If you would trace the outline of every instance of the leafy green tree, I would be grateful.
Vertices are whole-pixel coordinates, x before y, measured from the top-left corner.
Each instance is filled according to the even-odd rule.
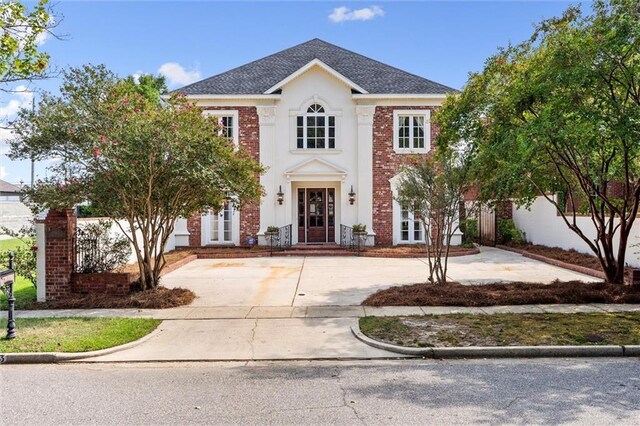
[[[24,5],[17,1],[0,2],[0,28],[3,32],[0,36],[0,85],[2,86],[28,80],[40,79],[46,76],[45,72],[49,63],[49,55],[39,50],[38,47],[43,37],[51,33],[52,28],[56,25],[51,11],[47,5],[49,0],[40,0],[30,12]],[[7,90],[4,86],[1,90]]]
[[[440,151],[437,160],[433,158],[418,161],[403,169],[395,199],[420,221],[424,233],[425,247],[428,260],[429,273],[428,281],[433,284],[447,284],[448,259],[451,241],[460,224],[460,213],[464,205],[463,193],[468,189],[467,164],[454,149],[447,152]]]
[[[571,7],[559,18],[547,20],[539,24],[530,40],[501,50],[487,60],[482,72],[472,74],[462,93],[448,98],[435,119],[442,129],[438,144],[450,145],[462,140],[467,141],[467,149],[474,159],[475,174],[480,182],[484,199],[514,198],[519,205],[526,205],[541,195],[554,205],[567,226],[581,238],[599,259],[608,282],[623,283],[627,241],[637,216],[640,198],[640,3],[634,0],[594,1],[592,14],[582,14],[578,8]],[[581,209],[586,211],[596,229],[595,237],[580,227],[577,218]]]
[[[237,149],[230,140],[220,135],[216,120],[203,115],[201,110],[177,94],[160,103],[158,94],[151,96],[131,79],[120,79],[102,66],[86,66],[65,71],[59,96],[45,95],[35,111],[21,110],[16,125],[19,138],[11,142],[11,157],[16,158],[58,158],[62,160],[51,167],[51,178],[37,183],[28,193],[28,201],[37,208],[66,209],[84,201],[92,203],[98,214],[126,221],[129,229],[117,222],[133,245],[140,271],[140,283],[142,290],[158,286],[161,270],[166,265],[163,253],[178,217],[187,217],[209,208],[218,209],[227,201],[237,207],[259,199],[262,193],[258,178],[263,169],[242,149]]]
[[[0,250],[0,270],[8,267],[9,254],[14,253],[14,269],[17,275],[21,276],[31,282],[35,288],[37,284],[37,278],[36,274],[37,270],[37,257],[35,244],[36,238],[35,223],[31,222],[28,226],[24,226],[16,231],[0,225],[0,232],[16,239],[23,243],[15,248],[11,249]]]

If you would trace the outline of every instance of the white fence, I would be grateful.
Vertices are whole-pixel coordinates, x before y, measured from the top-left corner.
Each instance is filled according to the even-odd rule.
[[[529,210],[513,206],[513,219],[516,226],[526,234],[526,240],[531,243],[566,249],[573,249],[584,253],[593,254],[586,243],[572,231],[568,227],[561,216],[557,215],[555,207],[543,197],[538,197]],[[640,267],[640,221],[636,220],[629,238],[626,261],[630,266]],[[584,234],[593,239],[597,235],[590,217],[577,217],[577,224]],[[620,239],[616,238],[615,242],[616,246]]]

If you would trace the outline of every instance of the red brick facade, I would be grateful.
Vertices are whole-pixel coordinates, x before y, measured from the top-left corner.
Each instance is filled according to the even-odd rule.
[[[200,213],[197,213],[187,220],[187,229],[189,233],[189,246],[192,247],[201,245],[201,230],[202,230],[201,226],[202,216]]]
[[[84,274],[74,273],[71,277],[71,289],[73,292],[87,294],[105,294],[123,296],[129,293],[131,284],[138,278],[138,274],[122,273],[93,273]]]
[[[432,155],[434,149],[433,144],[438,131],[435,125],[431,124],[431,139],[432,149],[429,154],[414,155],[408,154],[399,154],[394,151],[393,138],[394,110],[408,109],[413,110],[435,110],[435,107],[415,106],[376,106],[373,123],[373,229],[376,234],[376,245],[391,245],[393,241],[393,196],[389,180],[399,173],[402,166],[407,165],[418,157]]]
[[[203,110],[233,110],[238,111],[238,141],[240,146],[246,150],[255,161],[260,161],[259,154],[260,149],[259,144],[260,137],[259,132],[259,118],[257,112],[257,108],[253,106],[226,106],[224,107],[207,107]],[[260,214],[259,203],[244,206],[240,212],[240,245],[246,245],[249,236],[257,234],[260,224]],[[190,234],[189,239],[190,246],[201,246],[201,215],[195,215],[187,220],[187,227]]]
[[[75,259],[75,253],[74,240],[77,224],[77,220],[72,210],[68,210],[60,211],[50,210],[44,222],[45,226],[45,270],[46,292],[45,296],[47,300],[56,300],[66,295],[71,292],[71,276]]]

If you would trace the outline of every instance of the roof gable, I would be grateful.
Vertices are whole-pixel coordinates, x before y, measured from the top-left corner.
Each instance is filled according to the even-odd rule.
[[[292,176],[306,176],[310,177],[317,176],[334,176],[343,179],[347,174],[346,170],[343,169],[338,166],[318,157],[315,157],[302,162],[285,172],[285,175],[290,178]]]
[[[214,76],[176,90],[187,95],[255,95],[269,93],[277,85],[312,62],[316,61],[362,89],[362,93],[379,94],[445,94],[456,90],[449,87],[385,64],[318,39],[314,39],[309,41]]]
[[[364,89],[318,59],[314,59],[290,75],[267,90],[264,94],[272,94],[281,89],[285,85],[314,67],[318,67],[322,69],[351,88],[351,89],[363,94],[369,93]]]

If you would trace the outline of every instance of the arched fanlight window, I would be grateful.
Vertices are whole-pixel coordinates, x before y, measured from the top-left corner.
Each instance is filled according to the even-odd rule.
[[[323,107],[320,104],[314,103],[307,109],[307,113],[323,113],[325,112]]]
[[[335,116],[327,115],[323,106],[316,102],[308,107],[306,114],[297,117],[297,149],[335,149]]]

